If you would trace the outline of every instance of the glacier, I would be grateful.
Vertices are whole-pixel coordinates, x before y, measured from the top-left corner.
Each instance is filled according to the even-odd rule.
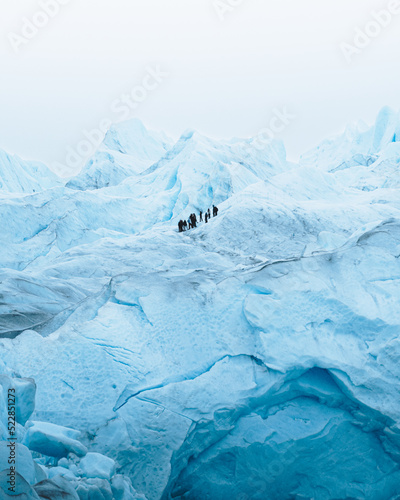
[[[137,119],[112,126],[98,150],[77,176],[62,181],[43,165],[0,153],[0,212],[3,223],[0,239],[0,470],[0,498],[86,500],[206,500],[317,500],[352,499],[395,500],[400,498],[400,176],[400,114],[389,108],[383,108],[372,127],[362,123],[350,124],[341,135],[325,140],[295,163],[287,160],[284,144],[276,139],[260,148],[256,139],[214,140],[189,129],[175,142],[162,134],[147,130]],[[9,493],[7,484],[8,428],[7,395],[11,387],[17,392],[17,492]],[[218,204],[219,215],[191,230],[178,234],[178,220]]]

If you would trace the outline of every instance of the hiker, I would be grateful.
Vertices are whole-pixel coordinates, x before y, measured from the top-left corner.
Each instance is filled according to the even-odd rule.
[[[217,207],[213,205],[213,217],[217,216],[218,214],[218,209]]]
[[[191,217],[189,217],[187,222],[188,224],[188,229],[190,230],[192,227]]]
[[[209,220],[211,218],[211,214],[210,209],[209,207],[207,213],[208,211],[208,218]]]
[[[179,232],[183,232],[183,222],[181,219],[178,223],[178,226]]]
[[[199,216],[200,219],[200,222],[203,222],[203,216],[202,218],[203,214],[201,210]]]
[[[205,215],[205,223],[208,223],[208,212],[206,212]]]
[[[183,222],[183,230],[186,231],[187,229],[187,222],[185,219]]]
[[[197,219],[195,214],[193,212],[190,217],[191,219],[193,229],[194,228],[198,227],[197,226]]]

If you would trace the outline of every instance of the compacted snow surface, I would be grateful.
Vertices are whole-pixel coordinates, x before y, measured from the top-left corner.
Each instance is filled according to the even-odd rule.
[[[0,274],[0,498],[86,500],[140,500],[400,499],[400,122],[398,114],[385,107],[373,127],[350,125],[342,136],[325,141],[295,164],[287,161],[284,147],[278,140],[261,148],[258,140],[215,141],[189,130],[174,144],[165,137],[148,131],[136,120],[112,127],[98,151],[79,175],[63,183],[38,163],[28,163],[0,152],[1,219]],[[17,487],[11,494],[7,482],[7,393],[14,387],[17,398]],[[189,232],[178,233],[177,221],[214,204],[219,207],[219,216]]]

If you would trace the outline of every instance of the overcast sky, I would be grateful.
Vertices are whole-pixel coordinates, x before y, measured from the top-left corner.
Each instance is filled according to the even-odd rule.
[[[277,108],[295,115],[277,135],[284,140],[291,160],[330,134],[340,132],[348,122],[360,119],[372,123],[379,109],[385,105],[400,109],[400,12],[382,20],[388,26],[370,25],[376,11],[389,8],[396,0],[172,0],[0,0],[0,54],[1,60],[0,91],[0,148],[28,159],[38,159],[50,164],[64,159],[68,147],[75,148],[85,137],[83,132],[95,130],[104,118],[117,122],[128,115],[121,100],[134,90],[140,99],[128,116],[140,118],[148,128],[165,131],[175,139],[189,127],[214,138],[248,137],[269,126]],[[364,48],[347,60],[341,47],[343,43],[353,44],[356,27],[377,34],[368,39]],[[59,12],[46,22],[41,4],[60,1]],[[27,20],[43,26],[31,35],[27,27]],[[158,82],[148,72],[162,71]],[[147,86],[146,95],[137,90],[144,82]]]

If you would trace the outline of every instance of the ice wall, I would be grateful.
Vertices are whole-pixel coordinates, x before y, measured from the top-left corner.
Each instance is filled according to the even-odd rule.
[[[163,138],[150,139],[139,124],[111,131],[105,142],[119,167],[134,154],[155,162],[126,171],[112,182],[95,186],[82,175],[78,185],[50,187],[31,194],[2,192],[0,210],[6,223],[1,234],[0,384],[4,391],[15,386],[19,390],[19,486],[28,498],[133,499],[208,499],[215,500],[348,499],[395,500],[399,496],[400,473],[399,334],[400,224],[398,118],[395,112],[384,108],[373,127],[350,127],[342,137],[331,139],[305,155],[297,166],[289,163],[279,141],[257,149],[251,140],[214,141],[190,130],[162,153]],[[183,234],[177,232],[178,219],[217,203],[220,215]],[[5,411],[1,412],[3,450],[7,432]],[[0,474],[3,491],[6,477]]]

